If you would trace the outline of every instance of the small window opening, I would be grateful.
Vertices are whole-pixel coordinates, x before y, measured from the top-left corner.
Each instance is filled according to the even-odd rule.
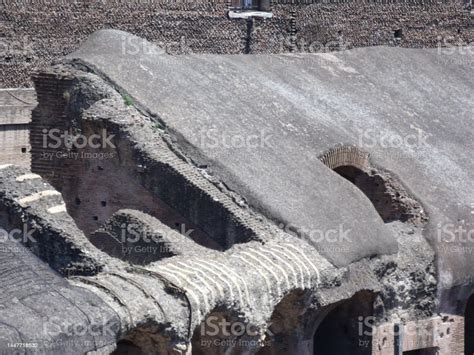
[[[106,207],[107,206],[107,202],[105,201],[101,201],[101,205],[102,207]]]
[[[25,147],[21,148],[21,152],[24,153],[28,152],[27,151],[27,148],[23,148]]]
[[[349,354],[366,355],[372,355],[372,330],[367,321],[374,318],[374,305],[375,295],[367,291],[361,291],[348,300],[340,302],[336,307],[326,306],[329,311],[320,323],[314,335],[314,342],[313,355],[320,355]],[[328,311],[322,310],[322,314]]]
[[[75,203],[76,205],[80,205],[81,203],[81,202],[80,198],[76,197],[75,199]]]
[[[418,349],[409,351],[405,351],[404,350],[403,355],[434,355],[439,354],[439,348],[422,348],[424,349]]]
[[[98,216],[93,216],[93,220],[96,221],[98,221]]]
[[[402,29],[398,29],[394,31],[394,38],[397,40],[401,40],[403,36],[403,32]]]
[[[270,0],[232,0],[231,3],[231,9],[236,10],[257,11],[270,11]]]

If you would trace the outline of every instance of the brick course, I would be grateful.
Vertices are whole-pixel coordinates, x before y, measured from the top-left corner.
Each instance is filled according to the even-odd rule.
[[[28,87],[32,85],[30,78],[31,72],[44,68],[52,61],[75,50],[94,31],[105,28],[114,28],[130,32],[166,47],[169,53],[176,54],[192,52],[199,53],[235,54],[240,53],[276,53],[292,51],[319,51],[331,50],[346,46],[398,45],[411,47],[436,46],[446,38],[451,43],[471,43],[474,39],[474,32],[468,5],[462,0],[425,1],[421,0],[395,1],[384,0],[366,1],[355,1],[274,0],[271,5],[273,15],[271,19],[256,18],[251,25],[244,19],[228,19],[229,0],[172,1],[156,0],[123,1],[119,0],[36,1],[26,0],[0,0],[0,87]],[[402,29],[402,40],[394,39],[394,31]]]

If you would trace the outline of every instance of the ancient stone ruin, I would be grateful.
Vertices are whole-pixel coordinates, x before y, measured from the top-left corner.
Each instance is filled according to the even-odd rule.
[[[0,354],[317,354],[409,354],[474,354],[474,208],[473,47],[443,48],[408,48],[380,46],[323,53],[262,53],[254,56],[234,51],[170,55],[162,47],[126,31],[103,30],[92,33],[75,51],[36,68],[30,77],[35,89],[0,90],[0,124],[5,126],[0,168]],[[245,9],[269,26],[283,26],[276,15],[290,4],[262,1],[261,7]],[[233,1],[228,15],[241,18],[246,13]],[[454,8],[454,2],[434,3],[435,8]],[[329,7],[333,3],[317,3],[314,10]],[[185,6],[211,6],[213,2],[200,2]],[[291,16],[303,16],[296,4]],[[14,2],[7,5],[7,13],[15,10]],[[11,117],[24,117],[17,124]],[[11,132],[24,131],[18,138]]]

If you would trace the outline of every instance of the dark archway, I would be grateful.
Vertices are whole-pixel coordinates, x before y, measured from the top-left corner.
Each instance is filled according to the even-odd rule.
[[[474,354],[474,293],[469,299],[466,306],[465,313],[465,351],[464,351],[466,355],[470,355]]]
[[[117,343],[117,347],[116,350],[111,354],[114,355],[145,355],[145,351],[144,353],[141,348],[136,345],[132,342],[124,339],[125,340],[121,340]]]
[[[312,337],[312,333],[315,316],[314,310],[310,309],[312,297],[311,292],[300,289],[296,289],[284,297],[275,308],[269,323],[270,325],[261,348],[256,355],[300,354],[306,354],[311,351]]]
[[[154,323],[150,323],[143,327],[137,327],[124,334],[122,338],[117,342],[117,346],[112,355],[128,355],[169,354],[172,345],[170,337],[163,332],[164,328]]]
[[[373,293],[366,291],[361,291],[348,300],[342,301],[334,307],[330,310],[319,325],[314,336],[313,355],[320,355],[349,354],[354,355],[368,355],[372,354],[372,329],[370,326],[373,322],[373,304],[375,296]],[[322,308],[321,313],[326,315],[326,310]]]
[[[405,194],[402,190],[401,186],[396,186],[394,181],[389,181],[380,174],[373,170],[369,171],[364,171],[354,166],[349,165],[345,165],[334,168],[334,171],[352,183],[364,193],[370,200],[385,223],[388,223],[397,220],[405,222],[413,218],[414,210],[418,209],[416,201],[405,198]]]

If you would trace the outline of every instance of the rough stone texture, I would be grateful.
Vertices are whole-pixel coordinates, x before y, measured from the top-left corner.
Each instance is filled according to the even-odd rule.
[[[46,67],[51,61],[77,49],[86,38],[96,30],[113,28],[130,32],[167,47],[169,53],[178,54],[191,52],[229,54],[246,53],[276,53],[292,51],[325,51],[348,47],[387,45],[410,47],[432,47],[446,43],[453,45],[459,42],[470,43],[474,40],[474,34],[467,0],[424,1],[420,0],[400,1],[359,1],[273,0],[270,7],[274,17],[270,19],[256,19],[250,27],[246,19],[229,19],[227,14],[230,2],[226,0],[168,1],[164,0],[130,1],[111,0],[103,1],[60,1],[2,0],[0,10],[0,87],[31,86],[30,76],[32,72]],[[396,30],[402,30],[402,36],[399,41],[394,36]]]
[[[59,202],[57,197],[47,196],[30,203],[20,202],[25,196],[42,191],[48,191],[48,186],[39,176],[33,177],[29,171],[23,168],[16,168],[2,165],[0,182],[1,186],[1,213],[2,239],[0,243],[0,340],[0,353],[13,353],[15,345],[24,346],[30,344],[30,350],[53,354],[78,353],[94,349],[114,342],[116,333],[120,329],[119,320],[113,310],[107,306],[105,302],[91,292],[71,285],[64,279],[65,275],[91,274],[100,270],[100,257],[95,264],[90,260],[101,255],[88,249],[84,237],[66,213],[62,213],[58,216],[47,212],[47,208]],[[4,237],[4,231],[11,232],[16,228],[22,231],[21,243]],[[93,325],[98,333],[89,331],[81,333],[80,329],[88,329]],[[18,348],[22,353],[26,348]]]
[[[468,261],[440,255],[442,244],[433,241],[432,226],[440,217],[464,217],[462,207],[441,214],[438,210],[455,196],[464,204],[470,196],[465,182],[447,183],[445,174],[428,167],[438,161],[421,157],[417,161],[403,148],[406,162],[384,158],[380,145],[371,150],[339,147],[355,147],[353,122],[348,113],[381,128],[392,128],[395,120],[400,134],[407,134],[397,111],[405,99],[413,126],[430,133],[437,139],[419,150],[431,148],[456,172],[470,179],[471,162],[459,147],[470,148],[468,118],[472,103],[469,98],[452,96],[424,76],[423,81],[430,91],[426,93],[398,72],[396,76],[405,85],[379,79],[391,73],[384,58],[406,65],[401,49],[378,48],[351,52],[353,63],[332,55],[240,57],[189,56],[177,61],[162,55],[144,55],[137,64],[127,55],[113,54],[117,32],[98,33],[82,51],[34,77],[39,102],[33,114],[31,139],[34,171],[8,165],[0,166],[0,225],[9,230],[25,224],[39,229],[21,246],[44,276],[52,272],[67,288],[79,292],[76,301],[86,318],[95,315],[115,325],[111,337],[99,338],[81,348],[65,345],[56,352],[103,354],[128,350],[167,354],[310,354],[314,352],[380,354],[379,344],[391,346],[392,338],[360,336],[359,327],[368,318],[381,330],[399,323],[406,329],[413,325],[434,331],[427,336],[419,332],[403,341],[403,350],[415,350],[413,343],[438,347],[441,355],[462,351],[464,313],[468,328],[474,324],[473,306],[467,305],[473,285]],[[194,138],[199,128],[216,128],[219,134],[226,133],[220,121],[246,137],[262,127],[272,129],[281,147],[263,151],[209,146]],[[299,217],[288,206],[326,231],[337,223],[351,223],[358,233],[352,242],[317,242],[280,226],[286,217]],[[145,254],[129,257],[95,239],[101,233],[114,239],[122,233],[123,223],[148,238],[150,232],[163,237],[150,245],[171,244],[165,253],[144,248],[146,239],[134,244]],[[0,346],[33,338],[44,353],[44,337],[38,340],[25,311],[9,308],[0,329]],[[112,146],[54,147],[44,143],[43,130],[57,128],[89,138],[104,131],[114,135]],[[434,67],[431,51],[412,51],[413,60],[424,63],[424,70],[457,92],[470,93],[471,83],[461,77],[468,72],[463,66],[447,65],[441,77]],[[253,332],[241,335],[205,332],[209,319],[240,322]],[[0,270],[21,277],[11,284],[20,290],[23,269],[7,267],[16,260],[11,252],[0,258]],[[48,311],[46,294],[38,293],[28,307],[56,314],[58,309]],[[370,86],[364,73],[364,56],[378,64]],[[447,142],[435,124],[454,131],[461,142]],[[435,102],[441,95],[447,108],[436,116],[427,103]],[[420,178],[438,188],[439,194],[433,197],[415,178]],[[364,175],[361,183],[347,170],[337,170],[350,164]],[[465,279],[445,283],[444,275],[454,270]],[[195,227],[198,233],[188,235],[177,227],[177,222]],[[267,162],[254,159],[259,154],[274,164],[270,172],[262,170]],[[134,75],[117,75],[122,60]],[[84,319],[69,312],[65,321],[77,324]],[[394,116],[376,110],[382,99]],[[444,115],[453,104],[459,114],[447,120]],[[408,87],[416,99],[411,101],[399,92]],[[81,306],[94,299],[102,310]],[[393,94],[390,99],[376,91],[375,86]],[[336,88],[344,100],[329,99]],[[432,114],[433,129],[425,120],[425,114]],[[346,88],[337,82],[344,71]],[[423,110],[417,111],[414,103],[424,103]],[[273,202],[283,195],[287,204]],[[299,61],[312,64],[298,69]],[[380,218],[391,210],[393,218]],[[225,75],[227,86],[218,86]],[[449,307],[450,313],[435,316]],[[13,329],[23,330],[21,339]],[[299,206],[294,199],[308,202]],[[328,209],[334,214],[328,222]],[[368,225],[355,227],[362,220]]]
[[[103,227],[91,235],[90,240],[95,246],[108,254],[121,259],[127,260],[134,264],[145,265],[151,262],[178,255],[184,255],[189,253],[189,251],[198,248],[187,235],[180,234],[179,231],[171,229],[154,218],[141,212],[133,210],[118,210],[107,222]],[[205,247],[200,250],[205,251]]]
[[[444,314],[439,316],[417,321],[412,321],[401,324],[399,328],[395,328],[395,323],[387,323],[378,326],[374,329],[372,355],[393,355],[396,347],[397,338],[401,340],[399,348],[405,352],[423,349],[428,349],[422,353],[426,355],[447,354],[464,354],[464,318],[459,316],[455,316]]]
[[[250,206],[278,223],[311,230],[332,230],[343,220],[352,231],[352,246],[347,253],[327,251],[332,245],[319,244],[321,253],[339,266],[373,254],[394,252],[393,246],[383,224],[362,192],[324,166],[317,157],[341,143],[358,146],[370,153],[373,164],[396,175],[410,194],[420,201],[429,216],[429,221],[423,233],[438,252],[439,280],[444,290],[461,284],[474,268],[470,237],[474,224],[471,204],[474,199],[471,183],[474,167],[470,152],[474,150],[471,124],[474,100],[472,86],[472,46],[451,52],[425,49],[406,49],[382,47],[351,50],[334,54],[234,56],[195,55],[176,57],[164,55],[150,44],[140,41],[143,51],[138,62],[135,54],[113,55],[119,52],[123,32],[101,31],[92,36],[82,49],[68,56],[68,63],[84,64],[109,80],[125,95],[131,95],[135,104],[167,129],[186,155],[210,174],[218,177],[232,190],[243,196]],[[229,143],[229,137],[244,138],[264,134],[269,139],[260,139],[258,144]],[[454,232],[462,227],[464,232]]]
[[[33,89],[5,89],[0,91],[0,162],[5,163],[13,163],[17,165],[30,167],[29,124],[31,120],[31,111],[36,105],[36,95]]]

